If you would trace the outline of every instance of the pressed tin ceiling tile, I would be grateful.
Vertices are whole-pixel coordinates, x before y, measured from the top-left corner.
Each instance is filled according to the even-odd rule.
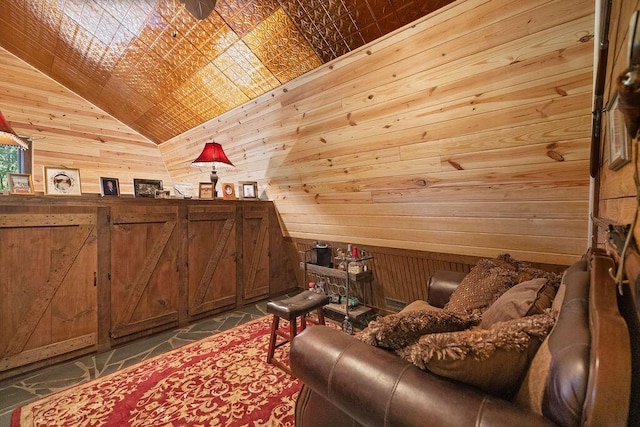
[[[204,20],[195,19],[178,0],[0,0],[0,45],[158,143],[168,140],[205,120],[209,120],[321,65],[451,2],[445,0],[219,0],[212,14]]]

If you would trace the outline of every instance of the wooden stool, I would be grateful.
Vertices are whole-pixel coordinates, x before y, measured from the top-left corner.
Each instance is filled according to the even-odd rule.
[[[270,339],[267,357],[267,363],[277,366],[292,376],[293,375],[289,367],[285,364],[275,359],[274,355],[276,348],[292,341],[298,332],[297,325],[297,320],[300,316],[300,331],[305,330],[307,321],[306,314],[316,309],[318,318],[317,322],[309,319],[311,323],[324,325],[325,323],[322,307],[329,303],[330,299],[327,295],[319,294],[308,290],[289,298],[271,301],[267,302],[267,312],[273,314],[273,316]],[[279,329],[279,322],[280,318],[289,321],[289,332],[287,333]],[[285,339],[278,343],[276,338],[279,336]]]

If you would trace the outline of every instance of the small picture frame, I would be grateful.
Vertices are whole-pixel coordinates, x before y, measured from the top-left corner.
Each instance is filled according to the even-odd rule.
[[[24,195],[33,195],[34,193],[33,183],[31,174],[9,173],[7,175],[8,186],[9,190],[9,194]]]
[[[46,195],[81,195],[81,186],[79,169],[75,168],[65,168],[44,166],[44,187]]]
[[[610,158],[609,168],[614,171],[619,169],[630,162],[629,150],[630,144],[630,137],[625,125],[624,116],[618,107],[618,97],[617,94],[607,109],[608,118],[607,125],[607,142],[609,150],[609,160]]]
[[[257,182],[251,181],[243,181],[239,183],[239,195],[240,199],[257,199],[258,195]]]
[[[101,196],[105,197],[109,197],[113,196],[117,197],[120,196],[119,182],[119,178],[100,177],[100,192]]]
[[[142,197],[155,198],[156,194],[156,190],[163,190],[163,180],[139,179],[134,178],[133,181],[134,193],[134,197]]]
[[[155,198],[158,199],[169,199],[171,198],[170,194],[170,190],[156,190],[155,193]]]
[[[214,187],[213,183],[209,182],[202,182],[200,183],[199,184],[199,199],[214,199]]]
[[[223,199],[226,200],[234,200],[236,199],[235,190],[235,185],[232,183],[222,183],[222,189]]]
[[[195,192],[195,184],[184,182],[173,182],[174,191],[174,195],[178,197],[182,197],[185,199],[190,199],[194,196]]]

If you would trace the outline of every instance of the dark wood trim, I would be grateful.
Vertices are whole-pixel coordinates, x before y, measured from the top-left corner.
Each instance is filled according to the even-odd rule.
[[[97,281],[98,290],[97,295],[97,352],[103,352],[111,348],[110,338],[111,318],[111,240],[110,208],[102,206],[97,208],[97,264],[98,268]]]

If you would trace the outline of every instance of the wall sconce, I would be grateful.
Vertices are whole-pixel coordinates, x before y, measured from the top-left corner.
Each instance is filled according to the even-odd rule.
[[[235,167],[225,154],[223,149],[220,143],[210,142],[206,144],[198,158],[191,163],[191,166],[200,168],[205,167],[212,167],[210,178],[213,185],[213,198],[217,197],[216,185],[218,180],[216,169],[220,167],[226,168],[230,166]]]
[[[25,150],[29,148],[27,141],[16,134],[5,119],[0,111],[0,145],[7,145],[16,146],[21,149]]]

